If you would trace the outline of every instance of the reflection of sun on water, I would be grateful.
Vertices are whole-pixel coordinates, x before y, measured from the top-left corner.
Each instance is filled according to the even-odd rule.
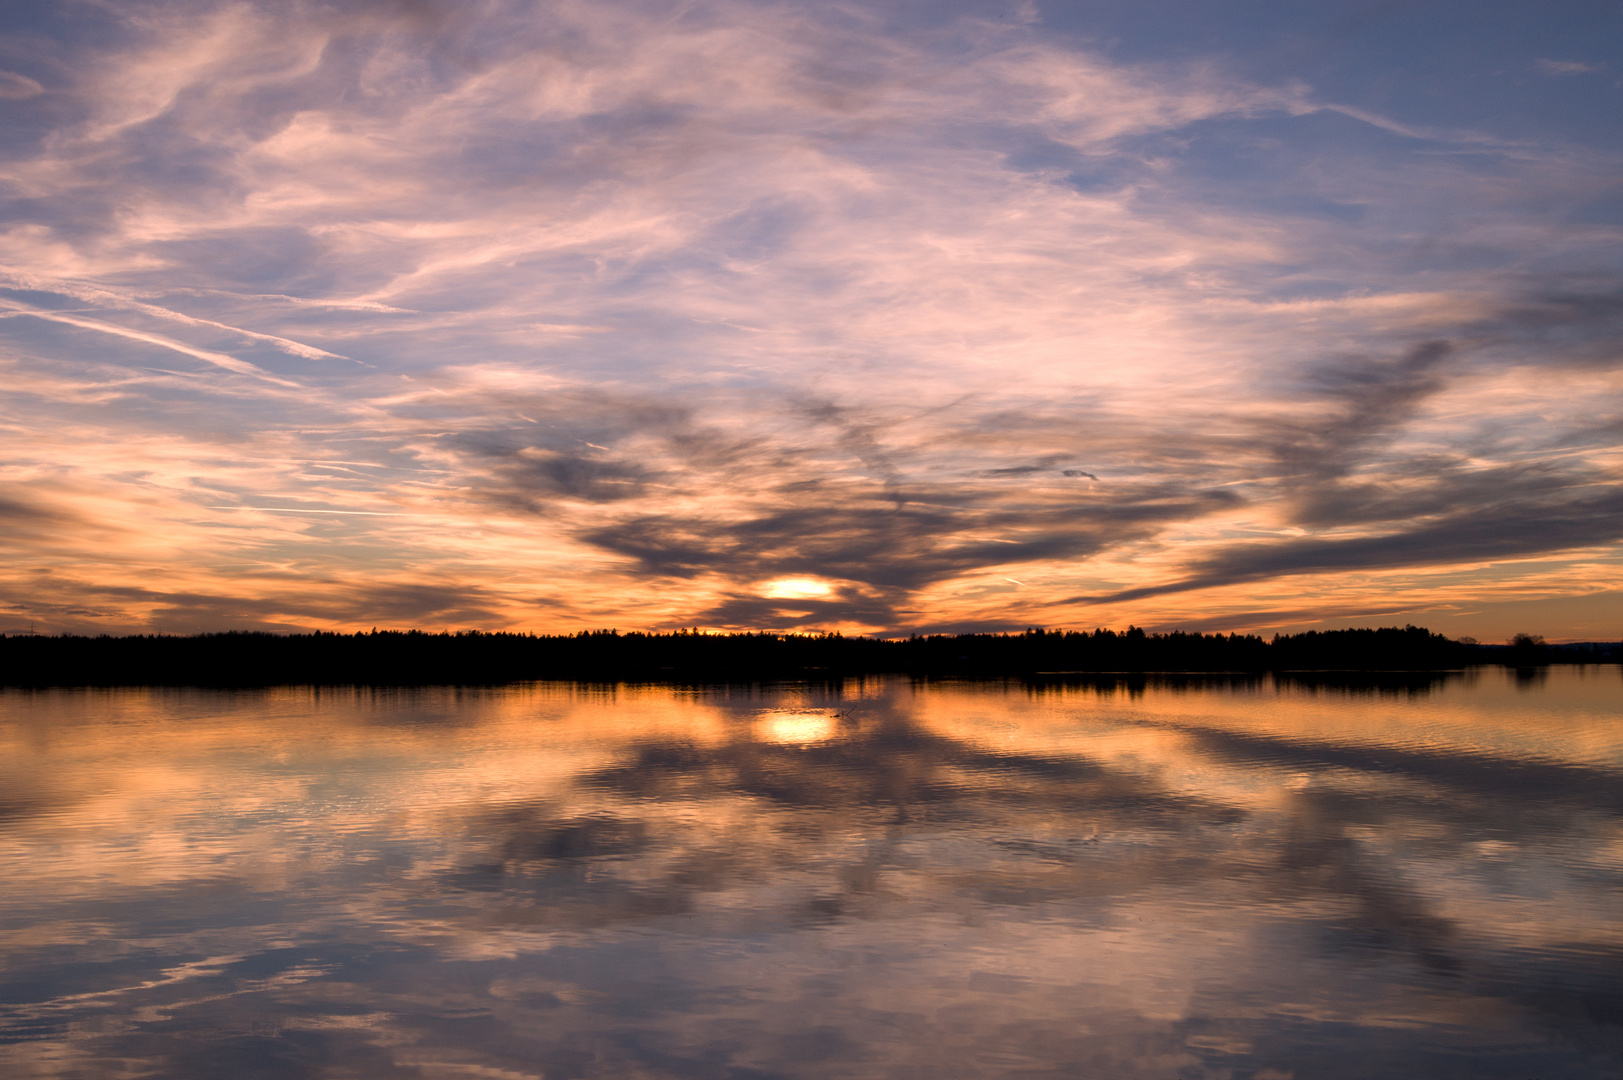
[[[807,577],[784,577],[767,582],[763,588],[762,595],[768,598],[783,599],[797,599],[822,598],[831,595],[833,590],[829,584],[818,579]]]
[[[802,744],[826,740],[833,737],[836,731],[836,717],[821,713],[796,713],[769,713],[758,722],[757,730],[766,740],[782,744]]]

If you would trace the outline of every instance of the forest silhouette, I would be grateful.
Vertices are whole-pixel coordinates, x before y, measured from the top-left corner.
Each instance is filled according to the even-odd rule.
[[[1350,629],[1273,636],[1098,629],[1090,632],[1031,629],[1015,634],[918,635],[898,639],[822,634],[585,631],[567,636],[473,631],[431,633],[414,630],[276,635],[257,631],[170,636],[0,635],[0,683],[13,686],[90,685],[485,684],[540,679],[600,681],[749,681],[896,674],[935,678],[1023,677],[1044,679],[1118,673],[1216,673],[1227,674],[1444,671],[1491,663],[1530,668],[1553,662],[1612,662],[1623,658],[1617,645],[1552,646],[1531,635],[1519,635],[1510,647],[1455,640],[1412,626]]]

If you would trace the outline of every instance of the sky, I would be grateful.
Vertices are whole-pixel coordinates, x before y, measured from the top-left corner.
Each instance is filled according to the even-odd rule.
[[[1609,3],[1436,0],[759,3],[657,0],[150,3],[61,1],[0,16],[0,631],[185,633],[229,629],[735,629],[893,634],[1100,626],[1256,632],[1411,622],[1491,642],[1525,631],[1564,641],[1623,637],[1623,6]]]

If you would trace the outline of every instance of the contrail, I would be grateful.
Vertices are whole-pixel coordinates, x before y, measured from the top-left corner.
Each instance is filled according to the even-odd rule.
[[[16,317],[27,316],[105,333],[165,348],[203,361],[237,374],[249,376],[289,388],[305,389],[298,384],[275,376],[255,365],[226,354],[194,347],[167,337],[94,320],[74,317],[53,311],[13,308],[0,312],[0,317]]]
[[[338,510],[281,508],[276,508],[252,506],[237,506],[209,505],[204,508],[238,511],[236,510],[252,510],[266,512],[297,513],[310,514],[334,514],[372,516],[420,516],[415,514],[386,512]]]

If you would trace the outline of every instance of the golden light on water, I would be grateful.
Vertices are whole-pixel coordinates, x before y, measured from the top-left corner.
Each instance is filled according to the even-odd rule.
[[[811,712],[780,712],[766,714],[757,725],[757,732],[763,739],[777,744],[794,745],[826,741],[835,735],[837,728],[837,718],[831,714]]]

